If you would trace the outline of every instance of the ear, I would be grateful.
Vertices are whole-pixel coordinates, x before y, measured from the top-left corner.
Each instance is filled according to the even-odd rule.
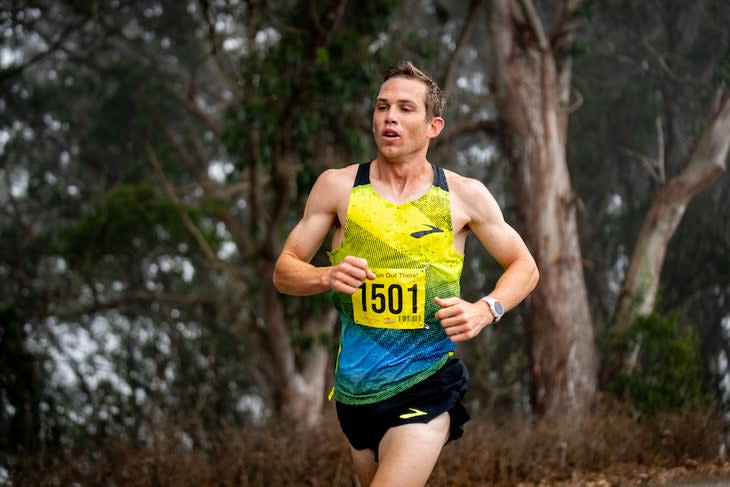
[[[428,123],[427,121],[428,126],[428,130],[427,130],[429,138],[435,138],[440,134],[443,129],[445,125],[445,121],[442,117],[434,116]]]

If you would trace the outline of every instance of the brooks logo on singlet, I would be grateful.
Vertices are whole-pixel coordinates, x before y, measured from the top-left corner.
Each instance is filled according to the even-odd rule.
[[[441,229],[432,225],[426,225],[431,228],[427,229],[429,230],[424,230],[411,233],[412,238],[420,238],[430,234],[444,232]]]
[[[342,326],[334,396],[338,401],[350,404],[362,404],[376,402],[392,396],[430,375],[444,363],[454,348],[434,315],[438,308],[433,301],[435,297],[460,296],[459,280],[463,264],[463,255],[454,249],[449,192],[443,169],[434,165],[434,183],[425,194],[412,202],[395,204],[383,199],[374,189],[369,179],[370,163],[360,164],[350,197],[342,244],[328,253],[333,266],[349,255],[365,258],[378,278],[366,280],[353,295],[333,292],[333,300],[340,314]]]

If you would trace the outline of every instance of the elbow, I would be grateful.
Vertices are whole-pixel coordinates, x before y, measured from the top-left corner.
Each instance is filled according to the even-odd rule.
[[[278,292],[283,293],[283,280],[281,271],[279,268],[279,262],[278,259],[275,265],[274,264],[274,269],[272,275],[272,281],[273,285]]]
[[[533,270],[532,270],[529,282],[530,282],[530,291],[534,290],[538,283],[540,278],[540,273],[538,268],[536,264],[533,259]]]
[[[275,272],[272,277],[272,282],[275,289],[280,293],[282,293],[282,290],[280,280],[277,279],[277,276]]]

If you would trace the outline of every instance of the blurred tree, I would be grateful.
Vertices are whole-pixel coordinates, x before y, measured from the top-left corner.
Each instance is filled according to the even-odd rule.
[[[16,453],[26,453],[35,452],[40,442],[41,429],[40,424],[39,399],[44,381],[38,370],[43,358],[34,356],[28,349],[22,321],[15,308],[8,304],[1,304],[0,309],[0,322],[3,326],[0,330],[0,391],[3,407],[0,411],[0,435],[1,439],[0,451]]]
[[[663,186],[637,162],[637,154],[657,152],[655,120],[660,118],[666,179],[680,172],[700,137],[715,90],[727,81],[727,54],[712,47],[727,45],[727,2],[707,0],[670,9],[654,3],[597,1],[574,2],[402,0],[369,2],[156,0],[99,2],[0,2],[0,249],[0,307],[12,310],[17,327],[2,336],[1,353],[22,356],[23,367],[2,363],[1,431],[27,425],[11,442],[28,447],[27,431],[46,444],[96,442],[116,433],[147,439],[158,421],[176,422],[190,441],[206,446],[208,433],[223,423],[237,425],[273,413],[310,424],[319,420],[331,370],[336,322],[325,296],[294,300],[276,294],[269,277],[283,237],[299,217],[307,190],[322,169],[370,157],[370,102],[383,66],[408,57],[440,79],[449,92],[447,129],[428,155],[435,162],[486,182],[539,259],[543,279],[521,316],[513,312],[505,321],[527,326],[490,329],[464,350],[473,363],[476,402],[494,407],[526,409],[527,375],[531,374],[532,406],[538,413],[572,414],[587,404],[596,388],[597,357],[592,333],[613,315],[641,221]],[[730,349],[723,329],[730,293],[727,270],[728,222],[718,216],[728,209],[727,175],[692,205],[667,250],[658,306],[696,315],[708,361],[722,374],[721,355]],[[494,261],[472,252],[465,263],[463,295],[476,299],[500,272]],[[23,392],[9,376],[28,373]],[[513,344],[529,341],[528,354]],[[24,400],[31,415],[17,413]],[[704,261],[710,271],[696,272]]]
[[[617,45],[633,48],[645,46],[645,54],[657,59],[656,77],[671,132],[659,154],[669,153],[673,163],[661,168],[665,175],[683,159],[688,163],[654,196],[644,193],[645,200],[654,202],[653,209],[644,208],[646,223],[633,253],[612,250],[615,260],[592,256],[613,273],[623,258],[629,263],[623,295],[631,298],[619,301],[617,316],[620,329],[626,302],[646,301],[643,313],[652,311],[664,252],[687,203],[724,171],[728,136],[723,80],[717,76],[722,73],[723,54],[706,52],[704,56],[687,58],[702,74],[696,78],[678,76],[667,64],[666,56],[658,55],[649,36],[668,39],[670,55],[682,60],[682,55],[714,43],[707,41],[725,36],[714,16],[727,15],[727,9],[714,1],[686,7],[688,14],[658,6],[586,2],[579,11],[580,2],[563,2],[548,5],[542,1],[494,2],[489,6],[492,50],[489,74],[493,80],[498,116],[464,124],[472,131],[494,132],[494,119],[502,123],[501,139],[513,166],[518,218],[541,267],[541,284],[528,300],[527,318],[534,410],[547,414],[586,409],[596,390],[597,355],[593,342],[594,319],[602,314],[589,306],[579,239],[576,209],[583,204],[571,187],[570,172],[578,173],[595,185],[595,168],[576,164],[569,170],[566,159],[568,115],[581,103],[581,93],[572,91],[572,59],[586,43],[575,43],[574,32],[585,18],[598,19],[593,10],[606,11],[607,20],[614,14],[620,27],[647,33],[643,40],[609,33],[611,22],[601,23],[597,33],[605,38],[587,36],[590,42],[604,42],[612,50]],[[691,155],[688,148],[693,135],[680,130],[683,124],[695,124],[705,116],[696,96],[687,98],[694,108],[680,120],[678,106],[685,101],[673,84],[703,84],[716,98],[708,122]],[[601,299],[609,299],[617,293],[602,285]],[[671,225],[655,225],[659,214],[671,220]],[[650,277],[651,285],[637,284],[637,275]],[[587,222],[591,234],[601,228],[598,220],[596,225]],[[585,130],[596,131],[595,120],[589,120]],[[699,180],[695,167],[709,168]],[[692,178],[691,190],[676,192]],[[603,196],[604,208],[616,201]],[[629,129],[625,135],[635,138],[638,131]],[[700,37],[698,25],[709,25]],[[630,228],[621,234],[632,240]],[[544,27],[548,20],[553,25],[550,32]],[[610,96],[616,88],[599,93]],[[639,243],[648,238],[654,246]],[[641,270],[643,263],[650,262],[651,267]],[[625,21],[626,17],[636,20],[636,25]],[[628,115],[630,108],[623,104],[623,112]],[[604,117],[597,115],[599,128]],[[646,260],[648,250],[655,258]],[[602,163],[599,172],[610,166]],[[577,103],[571,102],[572,92]]]
[[[49,429],[80,427],[91,442],[118,431],[145,437],[154,422],[166,418],[182,425],[192,441],[205,444],[207,431],[223,423],[240,424],[248,414],[259,417],[273,410],[299,424],[312,424],[320,418],[329,370],[335,318],[324,298],[285,300],[272,287],[269,276],[283,236],[297,218],[306,191],[323,168],[356,160],[364,147],[361,112],[370,104],[374,66],[381,63],[371,45],[394,2],[349,5],[345,2],[181,2],[116,2],[107,9],[94,2],[3,2],[2,28],[9,45],[0,76],[2,87],[2,224],[2,299],[22,308],[29,345],[48,350],[60,369],[48,370],[54,389],[36,400]]]
[[[706,364],[711,367],[718,357],[722,323],[728,312],[728,270],[722,249],[730,234],[722,216],[726,203],[728,175],[726,169],[728,135],[727,122],[727,50],[720,48],[728,43],[726,24],[730,12],[725,2],[707,1],[692,3],[594,1],[583,4],[584,31],[576,45],[575,84],[583,103],[571,119],[570,151],[577,189],[585,205],[581,242],[591,265],[588,275],[597,328],[612,320],[620,331],[626,331],[636,316],[654,311],[666,313],[693,308],[683,316],[684,323],[698,328],[705,350]],[[603,378],[608,380],[620,360],[606,354]],[[693,233],[714,235],[706,252]],[[606,183],[607,191],[595,192],[596,178]],[[705,268],[701,286],[698,281],[697,267]],[[590,173],[579,170],[583,166],[594,168]],[[697,197],[700,191],[708,192],[707,196]]]
[[[554,30],[548,33],[532,1],[511,2],[504,0],[490,2],[490,34],[494,52],[492,73],[499,118],[503,125],[503,140],[507,155],[514,166],[513,173],[520,216],[524,219],[523,232],[540,268],[541,281],[528,300],[526,321],[530,343],[531,401],[536,412],[549,416],[583,413],[592,402],[597,388],[597,357],[593,340],[593,328],[583,272],[583,261],[579,242],[576,212],[578,199],[571,186],[566,157],[567,128],[570,102],[572,65],[569,49],[573,38],[573,19],[576,3],[567,1],[555,3]]]

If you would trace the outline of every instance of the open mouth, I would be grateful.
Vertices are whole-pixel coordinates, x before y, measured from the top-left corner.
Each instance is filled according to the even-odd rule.
[[[384,129],[382,133],[382,137],[387,140],[394,140],[398,138],[399,136],[398,132],[394,130],[390,129]]]

